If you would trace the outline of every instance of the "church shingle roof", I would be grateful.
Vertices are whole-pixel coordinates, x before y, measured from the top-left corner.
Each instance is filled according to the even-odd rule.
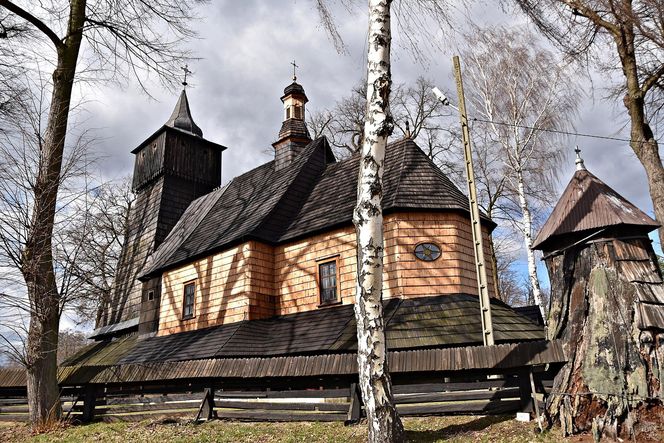
[[[262,320],[247,320],[235,323],[142,340],[117,363],[123,364],[165,361],[177,361],[227,357],[273,356],[357,352],[356,326],[352,304],[274,317]],[[476,345],[483,343],[479,317],[479,302],[477,296],[465,294],[449,294],[438,296],[409,299],[392,299],[384,301],[387,345],[390,350]],[[498,343],[504,343],[544,339],[544,329],[497,299],[491,299],[495,335]]]
[[[172,267],[251,239],[273,244],[294,239],[351,223],[355,204],[359,155],[336,163],[325,138],[319,138],[309,144],[291,165],[278,171],[274,170],[274,162],[269,162],[233,179],[228,185],[193,202],[151,259],[141,277],[146,278]],[[411,139],[405,139],[388,145],[385,162],[383,208],[385,213],[401,210],[439,210],[468,212],[468,199],[431,161]],[[485,218],[485,222],[493,227],[493,223]]]
[[[659,227],[658,223],[639,209],[594,175],[582,167],[576,171],[549,217],[535,239],[532,249],[552,250],[555,240],[563,237],[583,235],[602,228],[622,226],[630,226],[646,232],[649,232]]]

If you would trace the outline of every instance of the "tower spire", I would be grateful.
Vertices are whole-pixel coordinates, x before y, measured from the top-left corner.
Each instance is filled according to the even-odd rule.
[[[586,170],[584,163],[584,161],[581,157],[580,155],[581,151],[577,144],[575,149],[576,157],[575,163],[576,165],[576,170],[578,171],[582,170]]]

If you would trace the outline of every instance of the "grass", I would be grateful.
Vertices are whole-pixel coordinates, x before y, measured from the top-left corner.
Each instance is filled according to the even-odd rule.
[[[346,426],[341,423],[257,423],[214,421],[198,424],[184,422],[145,421],[138,423],[97,423],[81,426],[65,426],[34,436],[27,425],[0,422],[0,442],[92,442],[96,443],[113,442],[156,442],[160,443],[209,442],[258,442],[262,443],[285,442],[293,443],[338,442],[365,442],[366,425]],[[516,422],[512,416],[447,416],[445,417],[405,418],[404,423],[409,441],[423,443],[444,441],[449,442],[488,442],[492,443],[515,442],[555,442],[564,441],[557,429],[541,434],[535,432],[536,422],[524,423]]]

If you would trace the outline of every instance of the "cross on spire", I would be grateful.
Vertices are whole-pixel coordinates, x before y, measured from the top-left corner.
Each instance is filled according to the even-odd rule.
[[[584,162],[580,155],[581,151],[581,150],[577,145],[575,149],[574,150],[576,154],[576,158],[575,162],[576,166],[576,170],[584,170],[586,169],[584,163]]]
[[[292,80],[295,82],[297,78],[296,75],[296,68],[300,67],[297,65],[296,64],[294,59],[290,64],[293,66],[293,73]]]
[[[185,89],[188,84],[187,81],[187,76],[193,72],[188,69],[188,65],[186,65],[180,68],[184,71],[184,79],[182,83],[182,84]]]

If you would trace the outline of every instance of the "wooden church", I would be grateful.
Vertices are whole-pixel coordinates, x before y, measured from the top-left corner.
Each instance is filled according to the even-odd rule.
[[[104,340],[132,333],[139,341],[127,361],[176,358],[181,346],[191,350],[198,337],[205,337],[207,351],[198,350],[197,358],[237,352],[264,355],[347,350],[354,346],[353,304],[355,290],[356,248],[352,214],[356,199],[358,156],[338,162],[324,137],[312,141],[305,123],[307,97],[302,86],[294,81],[283,93],[284,121],[273,145],[275,159],[220,185],[223,146],[207,141],[194,121],[184,89],[168,122],[131,152],[136,156],[133,183],[137,198],[130,215],[130,224],[118,271],[114,294],[92,338]],[[388,321],[388,346],[392,349],[481,344],[482,338],[479,326],[477,288],[467,199],[411,139],[404,139],[389,145],[385,162],[384,225],[385,255],[384,292]],[[543,339],[541,328],[495,299],[494,320],[497,343]],[[489,236],[495,224],[484,216],[482,221],[484,237]],[[162,349],[160,356],[151,351]]]
[[[251,390],[249,398],[330,396],[350,399],[349,405],[315,406],[316,412],[337,410],[305,419],[358,419],[357,342],[353,307],[356,282],[356,240],[352,218],[356,197],[359,157],[337,160],[324,136],[313,141],[305,124],[307,96],[295,79],[283,92],[283,123],[273,143],[274,159],[222,184],[221,167],[224,146],[208,141],[194,121],[184,89],[168,121],[131,152],[135,155],[133,186],[135,195],[112,297],[91,337],[95,342],[59,367],[60,386],[83,394],[86,418],[115,395],[205,391],[205,402],[212,405],[215,390]],[[495,346],[484,346],[468,200],[411,139],[405,138],[387,146],[384,179],[384,310],[389,363],[397,394],[401,383],[435,383],[405,388],[403,395],[437,400],[432,406],[413,405],[413,412],[512,412],[530,402],[532,368],[566,361],[560,345],[545,341],[544,326],[501,302],[490,288]],[[482,231],[487,240],[496,224],[482,215]],[[284,408],[286,404],[243,405],[264,410],[262,417],[273,417],[264,409]],[[441,388],[443,380],[463,380],[461,384]],[[446,391],[495,387],[466,394]],[[488,373],[508,377],[487,381]],[[312,406],[298,403],[294,407],[300,411]],[[241,407],[227,399],[219,404]],[[472,399],[474,404],[458,403],[462,398]],[[441,406],[442,395],[451,402]],[[237,409],[227,413],[237,418]],[[106,414],[121,410],[113,407]]]

